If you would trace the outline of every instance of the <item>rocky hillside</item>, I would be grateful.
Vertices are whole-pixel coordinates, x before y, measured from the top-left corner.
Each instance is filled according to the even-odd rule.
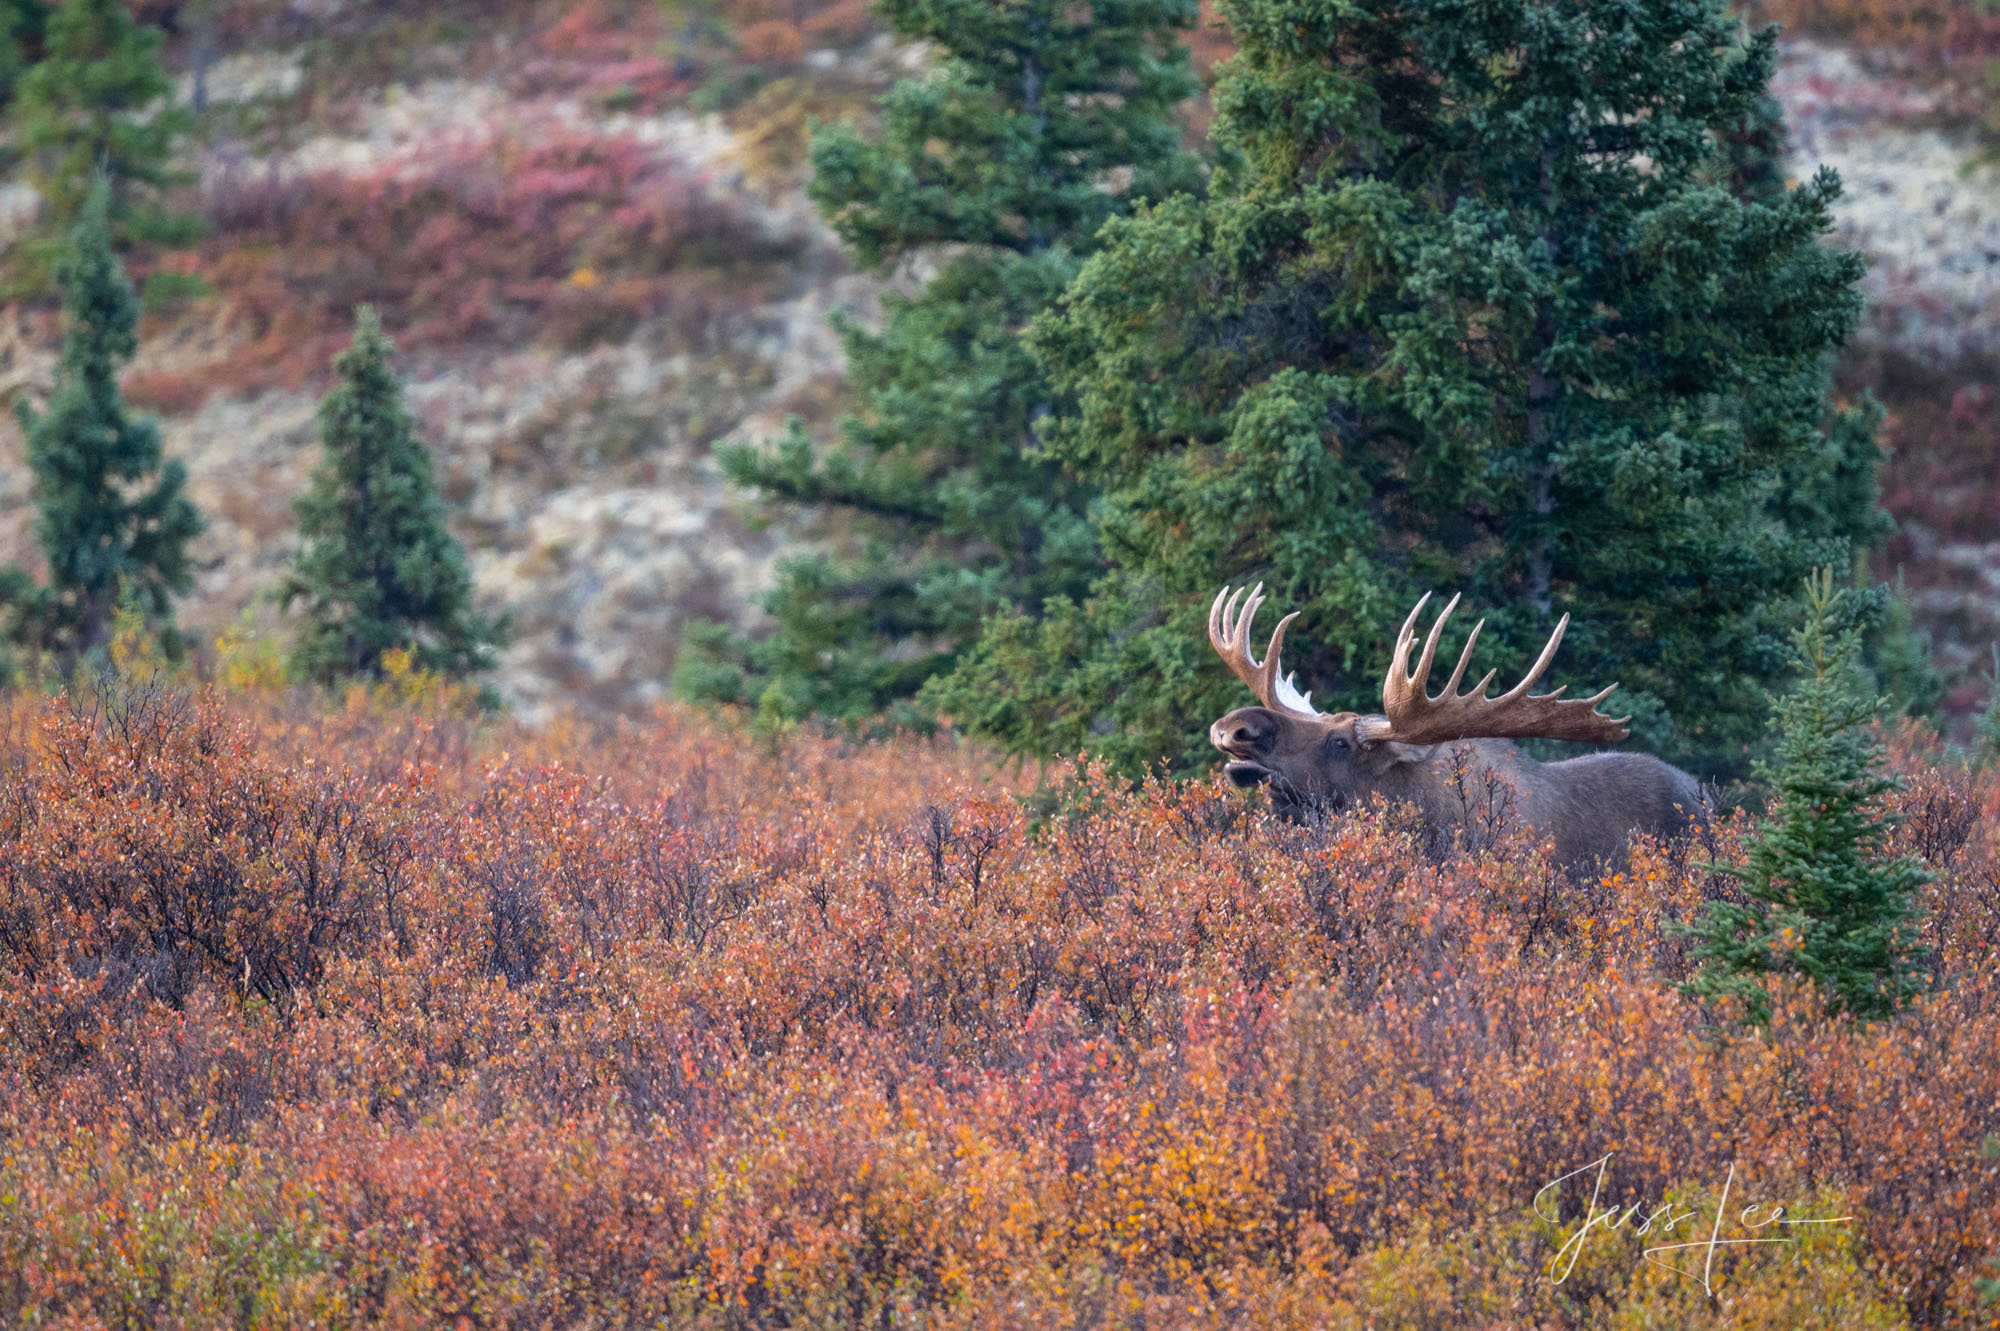
[[[924,58],[872,32],[863,0],[731,0],[718,10],[635,0],[423,6],[392,0],[218,0],[203,31],[183,12],[155,5],[187,98],[204,106],[186,200],[211,226],[198,250],[148,257],[139,267],[198,276],[214,294],[153,309],[128,386],[135,400],[160,413],[210,524],[184,622],[212,634],[243,617],[274,626],[277,612],[259,599],[291,552],[290,502],[318,458],[312,404],[356,302],[375,302],[404,351],[404,365],[486,604],[512,608],[516,630],[496,684],[521,713],[640,710],[666,694],[682,623],[694,615],[754,621],[756,597],[787,542],[839,536],[802,523],[770,525],[721,483],[709,457],[717,439],[774,431],[790,413],[824,424],[840,407],[841,358],[828,314],[871,315],[880,280],[851,270],[800,190],[808,119],[864,114],[872,96]],[[1966,168],[1977,148],[1976,112],[1953,83],[1821,36],[1789,41],[1776,90],[1789,110],[1794,174],[1830,163],[1849,185],[1839,239],[1869,254],[1869,315],[1842,377],[1847,391],[1873,388],[1891,405],[1889,499],[1901,524],[1882,568],[1902,571],[1963,713],[1985,696],[1975,674],[2000,621],[2000,175]],[[45,390],[56,337],[47,311],[15,307],[0,317],[0,396]],[[0,558],[33,558],[20,435],[0,422]],[[0,190],[0,240],[32,217],[33,197]]]
[[[374,301],[394,334],[485,604],[512,609],[515,631],[496,683],[531,718],[570,701],[590,710],[639,710],[665,695],[682,622],[691,615],[750,617],[777,550],[804,531],[759,526],[723,488],[708,455],[719,437],[777,429],[789,413],[824,420],[837,400],[842,361],[827,318],[837,308],[868,318],[877,282],[852,273],[799,188],[806,117],[863,107],[908,58],[854,23],[825,34],[840,47],[752,52],[652,6],[521,7],[479,23],[407,18],[394,5],[302,4],[247,13],[232,50],[203,70],[204,129],[187,198],[211,227],[199,251],[158,256],[154,265],[201,277],[216,294],[149,314],[127,391],[165,419],[168,451],[185,459],[209,526],[183,622],[212,634],[244,616],[275,625],[276,610],[260,600],[293,549],[291,502],[319,457],[313,405],[356,303]],[[0,395],[46,390],[57,336],[47,311],[13,308],[0,321]],[[0,428],[0,559],[34,560],[21,436],[10,417]],[[0,227],[19,228],[33,207],[17,190],[0,210]],[[188,63],[186,33],[170,51]]]
[[[1932,634],[1935,654],[1950,688],[1946,706],[1961,719],[1985,702],[1991,645],[2000,639],[2000,168],[1984,164],[1981,128],[1959,87],[1851,47],[1803,36],[1787,43],[1773,90],[1785,104],[1792,135],[1791,170],[1801,176],[1823,163],[1838,169],[1846,189],[1834,240],[1867,255],[1866,314],[1840,375],[1844,391],[1873,391],[1889,408],[1884,498],[1899,526],[1877,563],[1880,575],[1902,577],[1917,621]]]

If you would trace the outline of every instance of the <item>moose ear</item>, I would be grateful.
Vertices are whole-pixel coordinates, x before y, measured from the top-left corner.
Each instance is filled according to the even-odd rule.
[[[1391,740],[1381,741],[1364,741],[1361,746],[1361,754],[1372,761],[1373,768],[1379,773],[1401,764],[1412,764],[1427,761],[1435,751],[1436,745],[1413,745]]]

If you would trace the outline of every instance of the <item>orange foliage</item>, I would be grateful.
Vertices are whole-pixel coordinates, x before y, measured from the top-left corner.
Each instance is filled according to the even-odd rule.
[[[804,38],[798,25],[782,19],[771,19],[752,23],[738,33],[739,47],[746,59],[771,71],[780,72],[794,67],[803,57],[805,49]]]
[[[1038,801],[950,741],[754,740],[686,711],[608,737],[542,732],[383,703],[126,687],[91,705],[14,694],[0,712],[0,1321],[76,1325],[666,1325],[1723,1327],[1732,1306],[1772,1327],[1828,1300],[1925,1327],[1993,1326],[1973,1287],[2000,1228],[2000,1164],[1980,1147],[2000,1126],[2000,837],[1972,813],[1993,790],[1896,736],[1910,819],[1900,836],[1939,870],[1924,936],[1941,983],[1893,1024],[1839,1025],[1784,997],[1770,1039],[1726,1040],[1677,994],[1687,943],[1673,928],[1725,884],[1680,856],[1642,847],[1628,872],[1578,887],[1553,880],[1530,846],[1428,863],[1395,818],[1369,813],[1315,829],[1274,823],[1223,785],[1127,787],[1082,767]],[[1618,1198],[1713,1197],[1733,1164],[1735,1197],[1858,1217],[1800,1262],[1725,1261],[1718,1305],[1642,1264],[1634,1240],[1609,1238],[1559,1287],[1549,1268],[1569,1229],[1534,1217],[1543,1185],[1605,1156]],[[1619,1299],[1648,1318],[1610,1321]]]
[[[809,48],[848,48],[873,32],[873,16],[865,0],[724,0],[723,13],[735,36],[735,42],[742,59],[772,72],[789,67]]]
[[[819,9],[806,17],[801,26],[806,46],[814,48],[845,48],[856,44],[872,32],[872,6],[865,0],[835,0],[832,4]]]

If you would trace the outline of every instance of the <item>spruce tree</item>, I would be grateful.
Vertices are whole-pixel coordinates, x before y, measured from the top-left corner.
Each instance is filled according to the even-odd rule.
[[[1162,758],[1207,762],[1206,722],[1244,698],[1204,639],[1205,609],[1221,583],[1263,580],[1276,602],[1304,613],[1285,655],[1321,704],[1375,710],[1395,628],[1422,591],[1460,592],[1487,620],[1484,657],[1524,662],[1569,611],[1561,670],[1579,688],[1618,680],[1639,741],[1712,774],[1744,762],[1761,732],[1765,688],[1785,661],[1781,608],[1799,577],[1877,535],[1875,408],[1832,405],[1826,363],[1857,315],[1859,258],[1821,245],[1839,185],[1830,171],[1787,191],[1757,167],[1768,140],[1775,29],[1744,39],[1720,0],[1354,0],[1224,0],[1240,46],[1217,86],[1215,133],[1228,161],[1203,200],[1180,197],[1108,224],[1098,250],[1029,340],[1065,405],[1049,430],[1050,452],[1103,494],[1097,512],[1110,569],[1086,597],[992,622],[976,651],[926,700],[1024,753],[1092,747],[1133,767]]]
[[[106,646],[120,602],[130,602],[170,647],[176,643],[171,597],[187,590],[192,576],[187,547],[205,525],[185,491],[185,469],[178,460],[164,460],[157,424],[127,414],[116,379],[136,350],[137,299],[113,248],[108,216],[108,187],[100,182],[89,195],[55,271],[62,297],[64,338],[51,399],[42,414],[17,402],[38,511],[35,531],[48,565],[48,582],[17,601],[17,637],[53,653],[66,670]]]
[[[863,266],[886,270],[926,257],[939,268],[914,295],[887,297],[881,332],[840,322],[859,410],[822,449],[796,425],[775,449],[725,448],[720,460],[731,479],[788,504],[825,505],[847,517],[862,549],[850,559],[815,553],[787,562],[767,603],[777,627],[755,646],[712,630],[685,653],[679,685],[696,696],[759,699],[778,714],[921,719],[907,701],[924,681],[951,665],[988,615],[1004,610],[1035,614],[1049,597],[1080,594],[1100,566],[1082,489],[1037,451],[1037,425],[1059,402],[1021,344],[1022,328],[1064,288],[1102,223],[1139,200],[1196,183],[1193,159],[1181,150],[1176,107],[1197,87],[1175,33],[1196,21],[1194,0],[1130,0],[1082,7],[1055,0],[996,6],[984,0],[880,0],[876,10],[899,37],[931,43],[941,58],[928,76],[900,81],[882,103],[879,133],[831,126],[814,139],[810,194]]]
[[[459,676],[491,667],[493,649],[504,641],[505,623],[474,613],[471,581],[460,544],[448,528],[429,453],[420,440],[389,361],[392,346],[371,306],[358,309],[353,344],[334,360],[337,381],[319,402],[318,419],[325,456],[306,493],[294,501],[303,541],[279,594],[286,607],[303,602],[303,618],[288,663],[299,678],[328,683],[347,677],[384,677],[386,652],[405,651],[420,669]]]
[[[1742,884],[1745,902],[1711,901],[1696,926],[1701,971],[1686,988],[1692,997],[1740,999],[1746,1020],[1763,1025],[1770,1019],[1766,977],[1785,974],[1813,981],[1829,1011],[1867,1018],[1891,1015],[1921,984],[1913,956],[1919,891],[1931,878],[1916,858],[1883,858],[1895,822],[1882,809],[1882,797],[1897,786],[1880,772],[1877,749],[1864,728],[1880,706],[1857,688],[1859,637],[1838,630],[1839,598],[1828,572],[1808,579],[1806,617],[1793,642],[1806,676],[1778,706],[1774,721],[1781,737],[1774,766],[1759,768],[1772,787],[1775,809],[1750,838],[1744,868],[1726,870]]]
[[[20,22],[40,27],[41,57],[19,74],[6,115],[6,135],[43,200],[43,218],[49,232],[58,236],[76,220],[98,176],[109,180],[112,227],[119,243],[181,244],[199,233],[198,219],[167,210],[159,192],[189,177],[171,164],[176,142],[190,124],[188,112],[172,103],[173,84],[159,58],[160,30],[139,24],[122,0],[65,0],[41,18],[25,7]],[[16,282],[30,285],[40,279],[56,246],[46,241],[24,245],[11,264]],[[20,7],[22,0],[0,0]]]
[[[0,117],[5,115],[20,77],[39,58],[49,7],[40,0],[0,0]],[[0,166],[6,165],[4,157],[0,157]]]

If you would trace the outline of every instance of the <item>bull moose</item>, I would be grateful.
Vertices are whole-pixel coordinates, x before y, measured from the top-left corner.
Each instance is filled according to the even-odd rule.
[[[1460,685],[1484,621],[1475,626],[1442,693],[1429,696],[1429,674],[1443,628],[1459,602],[1455,595],[1430,628],[1413,671],[1410,666],[1416,625],[1430,594],[1420,599],[1402,626],[1384,684],[1382,714],[1319,713],[1280,666],[1280,648],[1295,611],[1278,622],[1261,663],[1251,654],[1251,620],[1264,599],[1261,583],[1247,593],[1224,586],[1210,610],[1209,633],[1212,645],[1262,704],[1233,710],[1211,725],[1210,741],[1229,758],[1224,773],[1240,788],[1267,785],[1280,808],[1340,810],[1379,796],[1412,804],[1432,836],[1448,836],[1468,815],[1467,789],[1503,791],[1509,814],[1534,833],[1552,838],[1557,861],[1568,871],[1621,863],[1632,832],[1674,835],[1705,826],[1708,807],[1695,778],[1649,754],[1597,753],[1546,764],[1530,758],[1509,741],[1529,737],[1591,743],[1622,741],[1629,717],[1613,718],[1595,709],[1617,686],[1583,699],[1562,699],[1563,687],[1532,697],[1528,691],[1547,669],[1568,627],[1563,615],[1535,663],[1518,685],[1497,698],[1486,696],[1494,671],[1462,694]]]

